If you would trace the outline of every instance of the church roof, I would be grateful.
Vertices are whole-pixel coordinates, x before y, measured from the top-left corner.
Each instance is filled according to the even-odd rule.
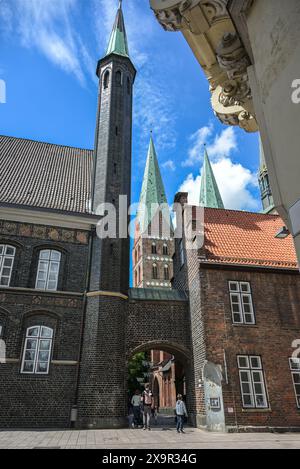
[[[153,212],[155,204],[167,206],[167,200],[163,183],[160,171],[156,152],[152,136],[151,135],[143,181],[137,217],[137,221],[139,224],[140,232],[143,233],[147,230],[148,226],[155,215],[157,210]],[[169,209],[167,210],[162,210],[163,217],[168,218],[167,221],[172,228],[172,225]]]
[[[200,197],[200,206],[206,207],[217,208],[224,208],[224,206],[215,177],[213,171],[208,155],[206,148],[205,150],[204,157],[204,161],[201,180]]]
[[[90,206],[92,173],[93,169],[93,151],[12,137],[0,136],[0,162],[1,172],[0,195],[0,203],[59,210],[83,214],[91,213]]]
[[[122,5],[121,0],[120,2],[116,17],[112,32],[110,38],[106,54],[107,55],[114,53],[115,54],[127,57],[129,57],[129,53],[127,37],[122,9]]]
[[[266,171],[267,169],[265,156],[263,147],[262,142],[260,137],[259,139],[260,157],[260,173]]]
[[[264,214],[230,210],[224,210],[209,208],[204,208],[204,229],[205,237],[204,246],[200,251],[201,262],[217,264],[224,264],[271,268],[290,269],[297,269],[297,259],[295,250],[293,240],[291,235],[284,239],[274,238],[278,232],[285,224],[278,215],[270,215]]]

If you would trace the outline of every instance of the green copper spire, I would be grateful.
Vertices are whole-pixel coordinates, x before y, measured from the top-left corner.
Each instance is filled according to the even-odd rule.
[[[125,27],[124,19],[122,9],[122,1],[120,0],[115,22],[110,38],[108,46],[106,53],[106,56],[113,53],[122,56],[129,57],[129,54],[127,38]]]
[[[153,213],[153,204],[167,204],[167,200],[163,183],[160,171],[156,152],[152,136],[152,133],[151,135],[146,165],[142,187],[139,206],[137,216],[137,220],[140,226],[141,233],[143,233],[147,230],[150,223],[156,212]],[[169,209],[161,211],[164,217],[173,230]]]
[[[224,206],[212,168],[207,152],[205,147],[204,161],[201,180],[200,199],[200,205],[209,208],[217,208],[224,209]]]

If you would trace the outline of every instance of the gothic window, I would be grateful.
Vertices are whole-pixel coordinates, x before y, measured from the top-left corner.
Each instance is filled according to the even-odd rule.
[[[169,280],[169,269],[168,265],[165,265],[164,268],[164,280],[167,280],[165,281]]]
[[[16,250],[15,247],[7,245],[1,244],[0,245],[0,286],[9,287],[10,284],[13,267]]]
[[[157,264],[153,264],[152,269],[152,278],[154,279],[158,279],[158,271]]]
[[[110,73],[109,71],[106,71],[104,75],[104,89],[107,89],[109,87]]]
[[[238,364],[240,381],[242,400],[244,408],[266,408],[268,407],[262,362],[260,356],[238,356],[237,358]]]
[[[117,86],[121,86],[122,84],[122,75],[121,71],[117,71],[116,74],[116,82]]]
[[[135,271],[135,286],[139,285],[138,284],[138,273],[139,272]]]
[[[164,244],[163,247],[163,255],[168,255],[168,248],[167,244]]]
[[[152,243],[152,254],[157,254],[157,248],[155,243]]]
[[[139,265],[138,270],[138,283],[140,283],[142,279],[141,276],[141,268]]]
[[[48,374],[51,355],[53,336],[53,330],[44,326],[34,326],[27,329],[26,334],[22,364],[21,372],[25,374]]]
[[[39,261],[36,282],[36,288],[43,290],[56,291],[57,289],[59,273],[61,258],[61,253],[57,251],[48,249],[40,251]]]
[[[232,314],[232,319],[234,324],[255,324],[255,318],[252,298],[251,287],[249,282],[242,282],[230,281],[229,284],[230,297]]]

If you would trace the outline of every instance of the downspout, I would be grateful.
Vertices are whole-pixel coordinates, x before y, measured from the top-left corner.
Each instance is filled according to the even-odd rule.
[[[82,317],[80,329],[80,341],[78,355],[78,361],[76,377],[76,386],[74,403],[72,407],[70,423],[70,427],[74,428],[77,420],[78,414],[79,383],[82,357],[82,354],[84,338],[84,333],[86,320],[87,298],[87,293],[89,290],[90,278],[91,274],[92,252],[92,245],[94,236],[96,229],[95,227],[92,227],[89,237],[88,255],[88,259],[86,275],[86,282],[83,300],[82,313]]]

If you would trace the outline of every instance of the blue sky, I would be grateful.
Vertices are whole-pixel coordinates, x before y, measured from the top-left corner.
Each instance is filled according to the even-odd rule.
[[[149,133],[152,129],[169,203],[173,202],[174,194],[179,190],[189,190],[190,202],[198,202],[200,187],[200,170],[203,158],[203,143],[206,142],[215,173],[226,208],[243,209],[256,211],[262,209],[257,184],[257,170],[259,162],[258,134],[247,134],[240,129],[223,126],[214,115],[211,106],[207,80],[181,33],[166,33],[157,22],[147,0],[123,0],[123,7],[131,56],[138,71],[136,80],[134,103],[132,200],[138,202],[149,140]],[[5,80],[7,89],[7,103],[0,105],[0,134],[15,136],[86,148],[93,148],[96,115],[97,93],[96,62],[104,55],[119,0],[0,0],[0,79]]]

